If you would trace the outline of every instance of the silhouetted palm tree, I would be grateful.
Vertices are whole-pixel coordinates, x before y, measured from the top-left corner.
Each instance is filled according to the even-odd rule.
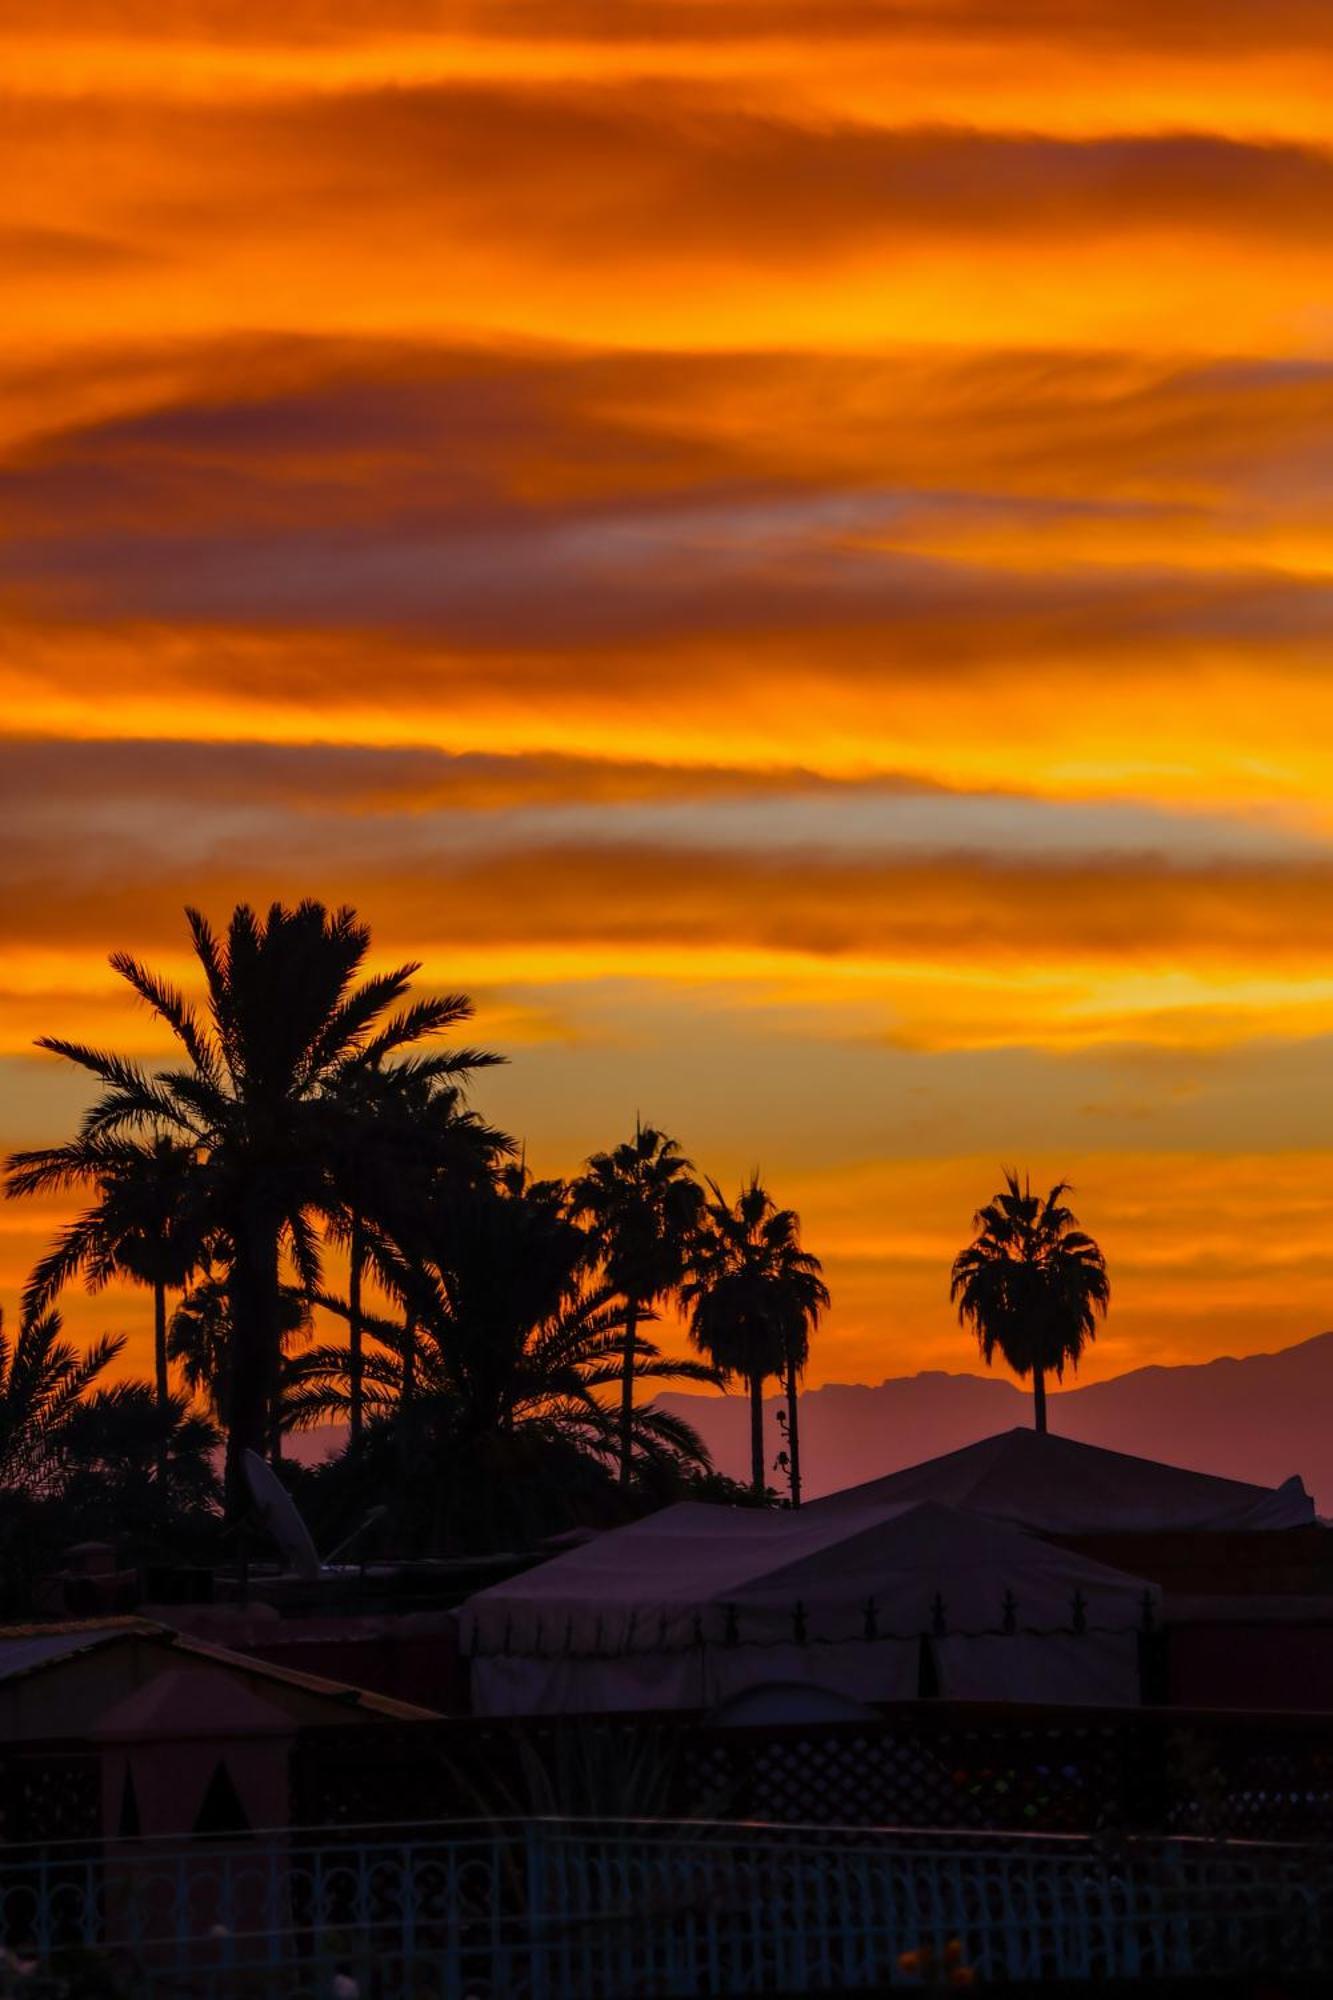
[[[81,1353],[61,1337],[62,1323],[58,1313],[49,1310],[36,1316],[24,1314],[16,1340],[7,1337],[0,1314],[0,1489],[21,1488],[40,1491],[50,1479],[72,1417],[92,1384],[124,1347],[123,1337],[102,1337]]]
[[[799,1248],[799,1218],[790,1210],[778,1212],[791,1226],[790,1240],[779,1248],[777,1282],[780,1290],[786,1294],[787,1308],[783,1315],[784,1386],[787,1409],[787,1441],[791,1505],[799,1510],[802,1498],[799,1408],[799,1384],[808,1363],[811,1337],[831,1299],[823,1280],[820,1260]]]
[[[637,1122],[633,1140],[591,1157],[569,1191],[572,1214],[591,1223],[593,1241],[609,1287],[623,1302],[620,1438],[620,1480],[627,1487],[632,1477],[635,1359],[639,1325],[657,1303],[678,1289],[685,1274],[687,1248],[703,1202],[703,1194],[675,1140]]]
[[[166,1413],[170,1392],[167,1347],[167,1294],[183,1288],[204,1259],[205,1234],[195,1148],[159,1130],[144,1140],[86,1132],[70,1144],[14,1154],[8,1163],[6,1189],[11,1198],[92,1186],[98,1195],[94,1205],[61,1231],[50,1251],[37,1263],[24,1294],[25,1312],[40,1315],[72,1277],[81,1273],[90,1292],[125,1276],[151,1289],[153,1301],[155,1387],[159,1409]]]
[[[205,1416],[190,1410],[184,1397],[171,1394],[164,1409],[150,1384],[130,1380],[94,1392],[73,1409],[61,1435],[61,1501],[74,1519],[100,1520],[122,1533],[133,1527],[163,1526],[181,1514],[206,1515],[221,1497],[214,1459],[221,1434]],[[166,1465],[165,1478],[150,1475],[153,1464]]]
[[[799,1506],[800,1484],[797,1381],[807,1359],[809,1337],[829,1299],[818,1258],[800,1248],[798,1216],[789,1209],[779,1210],[755,1174],[730,1204],[714,1181],[690,1254],[691,1272],[681,1294],[689,1308],[692,1337],[720,1370],[745,1380],[750,1396],[752,1488],[757,1498],[764,1493],[763,1384],[769,1376],[782,1376],[786,1387],[792,1499]]]
[[[436,1199],[442,1182],[469,1187],[490,1173],[495,1159],[513,1143],[464,1107],[464,1088],[477,1069],[496,1065],[503,1059],[491,1053],[470,1050],[407,1058],[391,1064],[355,1060],[345,1066],[331,1095],[335,1112],[331,1149],[332,1234],[345,1245],[348,1259],[349,1445],[359,1447],[363,1420],[364,1285],[381,1232],[388,1227],[411,1228],[413,1214]]]
[[[1033,1376],[1035,1430],[1047,1430],[1045,1375],[1052,1372],[1061,1380],[1067,1362],[1076,1367],[1086,1342],[1095,1337],[1096,1318],[1108,1310],[1110,1289],[1103,1253],[1064,1202],[1069,1183],[1058,1182],[1045,1197],[1033,1194],[1029,1180],[1021,1185],[1015,1170],[1005,1170],[1005,1189],[974,1216],[975,1239],[953,1262],[950,1291],[962,1323],[975,1329],[988,1366],[997,1350],[1019,1377]]]
[[[351,912],[308,901],[290,909],[275,903],[263,919],[241,904],[220,940],[197,910],[186,911],[194,947],[207,986],[206,1012],[202,1018],[178,991],[126,953],[115,954],[111,964],[174,1034],[185,1056],[184,1067],[150,1072],[136,1062],[53,1037],[38,1043],[96,1075],[106,1088],[83,1122],[84,1139],[168,1131],[199,1151],[209,1228],[225,1245],[233,1351],[227,1395],[227,1505],[234,1514],[249,1506],[241,1459],[246,1448],[262,1451],[278,1377],[282,1326],[281,1254],[286,1246],[305,1291],[317,1291],[321,1279],[316,1220],[330,1211],[329,1158],[336,1130],[331,1096],[349,1062],[379,1063],[468,1016],[470,1004],[459,995],[420,1001],[384,1019],[404,999],[417,965],[413,963],[357,982],[370,948],[370,929]]]
[[[486,1484],[539,1477],[541,1450],[560,1477],[577,1457],[614,1463],[620,1454],[619,1427],[599,1394],[622,1376],[624,1314],[611,1287],[590,1283],[588,1236],[570,1217],[562,1183],[530,1183],[516,1170],[492,1184],[450,1194],[438,1203],[429,1239],[410,1260],[382,1244],[381,1269],[406,1313],[403,1322],[366,1318],[378,1347],[364,1355],[363,1391],[370,1416],[381,1423],[400,1415],[410,1368],[416,1474],[429,1468],[436,1485],[432,1542],[449,1539],[448,1502],[476,1510]],[[309,1424],[347,1415],[350,1407],[350,1353],[344,1346],[315,1349],[298,1361],[295,1405]],[[703,1445],[689,1427],[650,1406],[632,1412],[631,1451],[707,1463]],[[633,1379],[717,1380],[701,1364],[664,1359],[650,1342],[638,1340]],[[346,1317],[345,1303],[323,1296],[319,1303]]]

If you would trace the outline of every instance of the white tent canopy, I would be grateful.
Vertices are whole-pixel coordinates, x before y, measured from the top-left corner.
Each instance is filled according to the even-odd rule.
[[[707,1709],[749,1687],[795,1682],[863,1701],[901,1699],[918,1693],[922,1639],[928,1639],[941,1692],[962,1697],[1101,1702],[1138,1699],[1137,1634],[1144,1613],[1144,1583],[1011,1528],[931,1502],[887,1506],[873,1503],[849,1512],[769,1513],[687,1502],[608,1534],[473,1597],[462,1610],[461,1644],[472,1660],[474,1706],[482,1713],[592,1712],[626,1708]]]
[[[1063,1437],[1017,1428],[962,1449],[810,1503],[805,1515],[822,1519],[930,1500],[1048,1533],[1072,1535],[1141,1531],[1196,1530],[1269,1530],[1309,1524],[1315,1520],[1314,1503],[1297,1476],[1273,1490],[1103,1449]]]

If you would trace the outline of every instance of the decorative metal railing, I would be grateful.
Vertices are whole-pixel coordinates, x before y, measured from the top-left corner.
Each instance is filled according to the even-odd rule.
[[[0,1859],[0,1995],[119,1991],[158,2000],[246,1995],[265,2000],[663,2000],[668,1996],[852,1994],[968,1976],[983,1984],[1195,1978],[1279,1969],[1289,1974],[1333,1972],[1333,1858],[1326,1851],[1259,1844],[1136,1841],[1110,1847],[1081,1839],[643,1822],[538,1821],[362,1830],[334,1845],[312,1831],[288,1830],[222,1844],[122,1842],[99,1850],[8,1848]],[[78,1986],[91,1954],[108,1984]]]
[[[331,1828],[401,1819],[512,1818],[552,1814],[599,1818],[719,1819],[838,1826],[959,1827],[974,1833],[1134,1834],[1333,1845],[1333,1717],[916,1701],[892,1707],[865,1721],[722,1729],[677,1716],[456,1718],[436,1723],[312,1732],[300,1741],[293,1763],[293,1818]],[[35,1809],[22,1822],[27,1839],[49,1831]]]

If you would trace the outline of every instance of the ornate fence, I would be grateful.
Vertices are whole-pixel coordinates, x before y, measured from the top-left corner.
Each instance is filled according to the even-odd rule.
[[[1333,1862],[1320,1850],[1153,1840],[1107,1847],[1085,1840],[670,1824],[529,1821],[512,1825],[364,1830],[334,1846],[298,1829],[223,1846],[122,1844],[106,1852],[8,1849],[0,1863],[0,1991],[69,1992],[69,1968],[93,1952],[118,1990],[155,2000],[247,1995],[266,2000],[664,2000],[669,1996],[848,1994],[927,1984],[944,1968],[995,1985],[1333,1972]]]
[[[406,1728],[321,1732],[298,1747],[293,1774],[296,1816],[331,1827],[390,1820],[575,1814],[592,1817],[756,1820],[786,1823],[1096,1833],[1164,1834],[1333,1843],[1333,1718],[916,1702],[885,1710],[869,1721],[712,1730],[680,1717],[535,1718],[524,1722],[470,1718]]]

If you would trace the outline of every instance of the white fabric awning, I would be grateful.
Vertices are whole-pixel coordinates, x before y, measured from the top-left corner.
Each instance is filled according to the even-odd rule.
[[[1041,1541],[1012,1527],[930,1502],[849,1511],[776,1513],[685,1503],[609,1534],[470,1598],[461,1615],[461,1645],[472,1660],[474,1705],[483,1713],[542,1713],[633,1708],[705,1708],[748,1687],[793,1679],[866,1701],[916,1695],[922,1638],[931,1643],[943,1693],[1053,1701],[1137,1700],[1137,1633],[1144,1615],[1145,1583]]]

